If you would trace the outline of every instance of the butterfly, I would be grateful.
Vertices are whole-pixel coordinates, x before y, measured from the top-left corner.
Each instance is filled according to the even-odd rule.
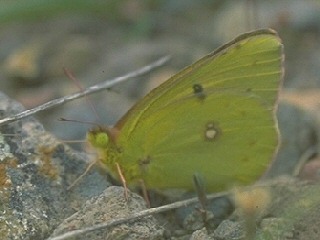
[[[246,185],[254,182],[264,173],[270,164],[278,148],[279,136],[275,114],[278,96],[284,72],[283,63],[284,59],[283,46],[280,39],[275,31],[268,29],[263,29],[241,35],[176,74],[161,85],[153,90],[137,103],[111,128],[98,127],[91,130],[87,133],[87,140],[96,150],[100,164],[116,179],[124,178],[129,186],[138,185],[141,180],[147,189],[176,189],[193,190],[193,177],[196,173],[201,176],[205,184],[207,191],[212,192],[223,190],[236,185]]]

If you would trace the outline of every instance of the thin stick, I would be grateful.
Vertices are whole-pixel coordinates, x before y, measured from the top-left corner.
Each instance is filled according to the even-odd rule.
[[[159,213],[178,208],[187,206],[197,202],[198,198],[196,196],[195,198],[191,198],[186,200],[180,201],[170,204],[154,208],[147,209],[127,217],[117,219],[107,222],[88,227],[78,230],[71,231],[61,235],[47,239],[48,240],[65,240],[69,238],[74,237],[73,238],[86,233],[94,231],[103,229],[107,229],[111,227],[114,227],[121,224],[135,221],[151,215]],[[227,192],[222,192],[222,193],[207,195],[208,199],[212,199],[218,197],[225,196],[229,194],[231,194]]]
[[[32,109],[26,110],[13,116],[4,118],[0,120],[0,126],[16,121],[34,114],[41,111],[57,106],[64,104],[68,102],[82,97],[88,95],[105,90],[121,82],[127,81],[130,78],[138,77],[147,73],[154,69],[163,65],[169,60],[168,56],[163,57],[149,65],[136,70],[137,71],[130,72],[126,75],[111,79],[90,87],[80,92],[72,94],[68,96],[65,96],[61,98],[55,99],[36,107]]]

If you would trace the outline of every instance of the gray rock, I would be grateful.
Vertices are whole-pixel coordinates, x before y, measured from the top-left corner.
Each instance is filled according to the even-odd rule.
[[[42,125],[33,118],[27,118],[27,119],[2,126],[0,130],[0,202],[1,200],[0,235],[0,239],[43,239],[49,236],[55,227],[64,219],[73,213],[88,199],[99,194],[109,185],[105,178],[96,172],[91,171],[74,187],[70,191],[68,188],[78,176],[82,174],[86,168],[87,164],[86,155],[74,151],[66,145],[57,140],[43,129]],[[0,118],[8,116],[23,110],[21,105],[9,99],[4,94],[0,93]]]
[[[109,187],[99,196],[87,201],[85,205],[76,213],[66,220],[54,231],[53,236],[59,235],[72,229],[81,229],[85,227],[89,227],[100,223],[104,223],[112,220],[130,216],[134,213],[144,210],[146,206],[143,198],[134,193],[130,193],[127,201],[124,196],[124,188],[120,187],[112,186]],[[76,239],[93,239],[97,240],[110,239],[126,239],[130,240],[157,239],[164,239],[164,230],[157,222],[154,217],[150,216],[137,221],[125,223],[109,229],[104,229],[77,236]]]

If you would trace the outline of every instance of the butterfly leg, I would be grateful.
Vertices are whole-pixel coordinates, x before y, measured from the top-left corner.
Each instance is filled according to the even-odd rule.
[[[89,171],[96,163],[95,161],[92,161],[86,168],[84,172],[78,177],[77,178],[77,179],[73,181],[73,183],[69,186],[67,188],[68,191],[74,187],[74,186],[78,184],[83,177],[86,176]]]
[[[125,177],[123,175],[119,164],[117,163],[115,163],[117,168],[117,173],[118,171],[119,176],[124,188],[124,195],[127,202],[128,200],[128,189]]]
[[[205,190],[204,184],[201,179],[201,178],[198,174],[194,174],[193,176],[193,180],[200,205],[200,208],[198,209],[200,212],[204,223],[206,223],[208,219],[208,215],[207,208],[208,202]]]
[[[141,179],[139,180],[142,192],[143,197],[146,203],[148,208],[152,207],[151,206],[150,200],[149,198],[147,189],[144,181],[142,180],[144,179]]]

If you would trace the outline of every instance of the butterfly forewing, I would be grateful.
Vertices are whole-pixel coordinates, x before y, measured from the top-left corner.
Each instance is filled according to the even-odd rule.
[[[252,182],[258,178],[268,166],[278,145],[277,125],[275,119],[274,114],[279,88],[283,73],[282,65],[283,59],[281,42],[274,32],[268,30],[264,30],[243,35],[192,65],[186,68],[179,73],[151,92],[126,114],[116,126],[120,129],[120,133],[117,144],[122,150],[121,158],[117,160],[124,171],[132,181],[143,179],[148,188],[176,188],[193,189],[192,176],[196,173],[202,175],[209,190],[216,191],[235,184],[244,184]]]

